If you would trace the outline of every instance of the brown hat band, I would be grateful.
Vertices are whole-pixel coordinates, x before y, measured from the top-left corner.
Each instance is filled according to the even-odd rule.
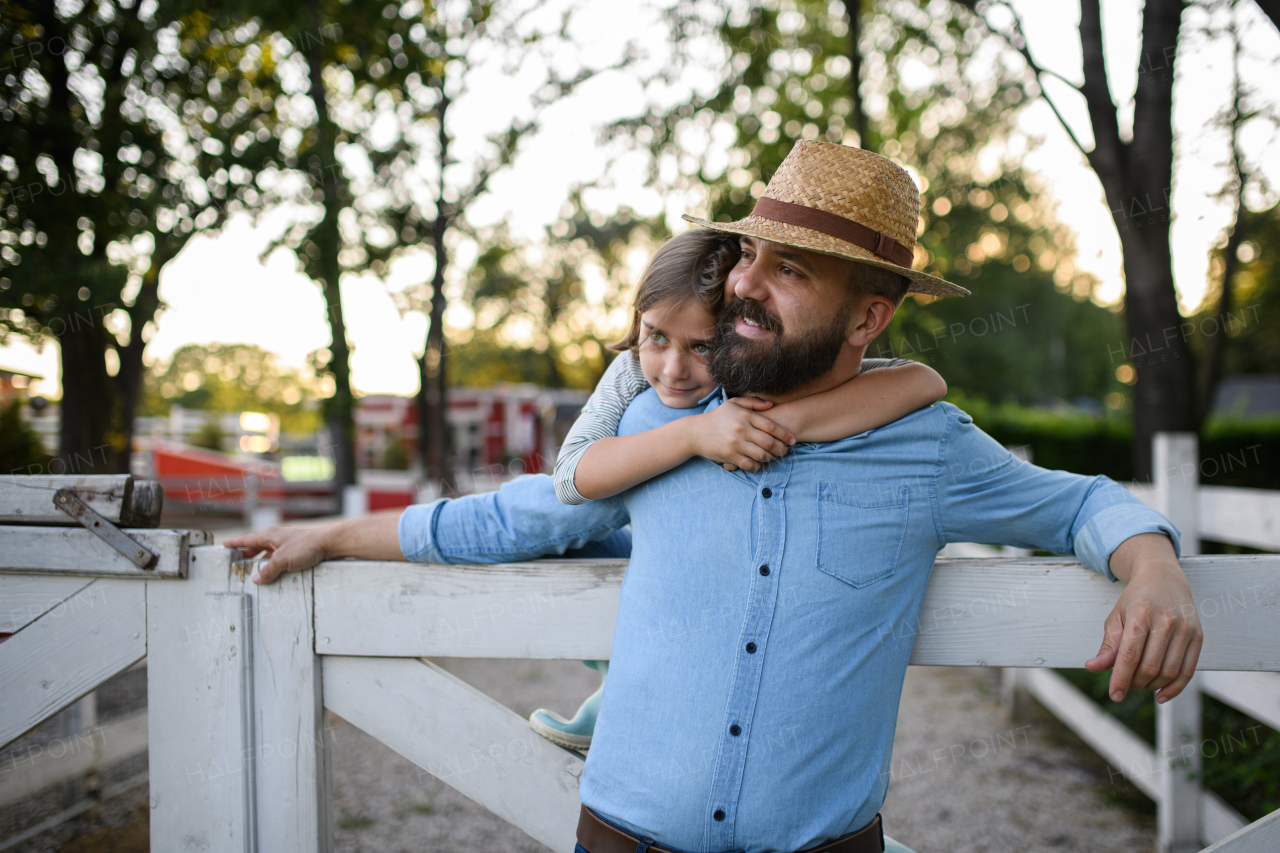
[[[914,258],[911,251],[889,236],[859,223],[825,211],[761,196],[750,215],[811,230],[851,243],[899,266],[911,269]]]

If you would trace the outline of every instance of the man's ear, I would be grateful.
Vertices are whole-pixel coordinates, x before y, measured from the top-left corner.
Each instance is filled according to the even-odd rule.
[[[896,307],[890,299],[879,294],[862,298],[851,321],[851,329],[847,341],[853,347],[865,347],[888,326],[896,311]]]

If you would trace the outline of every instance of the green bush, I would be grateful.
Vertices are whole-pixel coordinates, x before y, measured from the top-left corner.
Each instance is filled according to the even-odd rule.
[[[0,473],[16,474],[43,473],[48,463],[48,458],[38,437],[32,428],[20,419],[20,402],[16,400],[0,411]]]
[[[1202,696],[1202,783],[1252,822],[1280,808],[1280,738],[1280,733],[1228,705],[1208,696]],[[1066,669],[1057,671],[1093,700],[1107,713],[1116,718],[1149,744],[1155,746],[1155,703],[1151,691],[1132,691],[1118,704],[1108,698],[1110,672],[1094,673],[1081,669]]]
[[[1133,432],[1129,419],[1116,416],[1097,417],[1076,411],[1026,407],[1010,403],[995,404],[954,391],[946,398],[971,414],[975,423],[1003,445],[1031,447],[1034,462],[1043,467],[1088,475],[1105,475],[1119,481],[1133,480],[1132,455]],[[1200,440],[1200,480],[1202,484],[1280,490],[1280,419],[1249,421],[1215,420],[1207,423]]]

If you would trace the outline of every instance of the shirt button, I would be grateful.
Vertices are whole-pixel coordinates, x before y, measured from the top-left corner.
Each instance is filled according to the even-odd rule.
[[[713,819],[719,822],[725,820],[725,814],[723,810],[717,809],[713,814]]]
[[[755,642],[748,642],[745,647],[745,650],[750,654],[754,654],[757,648]]]
[[[768,565],[762,565],[759,569],[759,573],[763,576],[768,576],[770,573],[770,569]]]
[[[731,735],[736,736],[740,735],[741,729],[739,725],[733,724],[729,730]]]
[[[764,488],[761,493],[764,498],[770,498],[772,495],[772,491],[768,488]]]

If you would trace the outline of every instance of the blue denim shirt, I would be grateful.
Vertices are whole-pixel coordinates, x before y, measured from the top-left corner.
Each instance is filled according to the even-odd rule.
[[[796,851],[834,839],[869,823],[885,799],[901,687],[916,625],[934,558],[948,541],[999,543],[1076,555],[1086,566],[1111,578],[1108,557],[1121,542],[1138,533],[1163,532],[1178,546],[1178,530],[1110,479],[1045,470],[1018,460],[949,404],[936,404],[876,430],[836,442],[799,445],[759,473],[731,472],[699,457],[614,498],[570,507],[557,502],[550,477],[524,477],[493,493],[409,508],[400,519],[400,543],[407,559],[431,562],[494,562],[534,558],[603,539],[630,520],[634,531],[631,561],[623,582],[609,676],[580,787],[581,800],[605,818],[686,851]],[[651,390],[637,397],[624,417],[618,434],[641,432],[704,409],[667,409]]]

